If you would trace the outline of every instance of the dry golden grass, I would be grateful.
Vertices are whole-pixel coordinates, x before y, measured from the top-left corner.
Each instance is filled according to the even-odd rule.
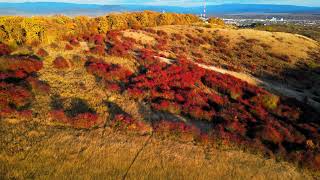
[[[159,30],[163,30],[168,33],[175,33],[184,34],[189,33],[195,35],[196,30],[201,29],[205,31],[201,35],[206,35],[215,33],[224,37],[230,39],[228,46],[233,47],[240,42],[244,40],[241,38],[250,39],[254,39],[260,41],[260,42],[268,45],[272,48],[271,51],[275,53],[280,55],[284,54],[289,56],[295,60],[293,63],[300,59],[306,59],[310,50],[319,48],[319,44],[315,41],[309,38],[300,35],[280,32],[273,32],[261,31],[250,29],[243,29],[221,28],[206,28],[194,26],[190,26],[178,25],[173,26],[167,25],[169,26],[161,26],[153,28]]]
[[[12,122],[6,121],[0,121],[1,134],[6,136],[0,140],[1,144],[0,155],[0,178],[3,179],[81,179],[121,179],[125,174],[128,171],[127,179],[231,179],[280,179],[284,178],[293,179],[313,179],[307,172],[301,172],[291,164],[265,159],[261,156],[249,154],[238,150],[225,148],[221,149],[211,148],[190,143],[182,143],[171,140],[162,140],[156,137],[152,137],[145,146],[149,136],[135,136],[114,132],[109,129],[99,129],[88,131],[54,127],[50,126],[42,126],[38,124],[28,122],[12,124]],[[134,162],[133,160],[141,149],[143,149]],[[127,170],[133,162],[132,166]]]
[[[87,57],[83,53],[83,49],[80,47],[70,51],[60,50],[65,46],[63,41],[58,49],[54,49],[49,46],[42,47],[48,50],[49,56],[43,60],[44,65],[43,69],[38,72],[39,79],[48,83],[51,88],[50,95],[60,95],[63,99],[79,98],[86,101],[93,109],[105,119],[108,117],[108,110],[105,105],[105,101],[112,101],[116,95],[106,91],[105,90],[102,84],[97,83],[95,77],[87,73],[84,64]],[[33,111],[38,113],[43,116],[40,119],[50,122],[50,117],[48,120],[48,114],[51,110],[50,103],[51,101],[50,96],[43,94],[36,94],[36,100],[33,104]],[[103,60],[108,63],[120,64],[122,66],[134,72],[137,70],[135,60],[111,56],[100,56]],[[53,67],[53,61],[57,56],[62,56],[72,64],[70,68],[66,69],[57,69]],[[128,105],[129,100],[122,100],[127,102],[122,103],[117,102],[125,108],[134,109],[137,113],[137,108],[131,107],[137,105],[133,102]],[[73,60],[73,55],[78,55],[80,60]],[[141,116],[134,116],[137,118],[141,119]],[[124,99],[124,97],[120,97],[117,99]]]
[[[145,45],[146,44],[154,45],[156,42],[155,38],[146,34],[145,32],[141,31],[136,31],[126,30],[128,31],[124,31],[123,34],[124,37],[132,38],[136,40],[137,42],[141,41],[140,42]]]
[[[284,54],[289,56],[295,60],[293,63],[300,59],[304,59],[308,57],[308,53],[306,53],[312,49],[317,48],[318,44],[316,41],[293,34],[278,32],[272,32],[260,31],[249,29],[238,29],[240,30],[232,29],[219,29],[218,34],[227,37],[231,40],[230,43],[231,46],[241,41],[241,36],[247,39],[255,39],[270,46],[273,53],[280,54]]]

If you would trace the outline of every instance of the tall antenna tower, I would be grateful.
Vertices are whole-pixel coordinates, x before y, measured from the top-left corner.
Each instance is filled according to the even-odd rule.
[[[203,17],[206,18],[206,0],[204,0],[203,3],[203,8],[204,6],[203,13]]]

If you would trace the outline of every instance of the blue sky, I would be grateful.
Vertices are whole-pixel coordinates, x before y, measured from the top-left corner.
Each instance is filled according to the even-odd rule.
[[[50,1],[59,2],[72,2],[76,3],[95,4],[137,4],[158,5],[163,5],[184,6],[201,5],[203,0],[0,0],[0,2],[40,2]],[[269,1],[263,0],[207,0],[208,4],[213,4],[234,3],[244,3],[265,4],[285,4],[296,5],[315,6],[319,6],[320,8],[320,0],[267,0]]]

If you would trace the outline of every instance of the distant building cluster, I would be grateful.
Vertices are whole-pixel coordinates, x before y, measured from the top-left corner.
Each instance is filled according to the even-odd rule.
[[[224,21],[226,24],[230,24],[238,26],[249,26],[253,24],[265,25],[278,24],[292,24],[308,26],[313,25],[320,25],[320,17],[318,18],[310,18],[302,16],[296,16],[278,17],[274,16],[270,17],[264,17],[252,15],[253,16],[240,16],[234,15],[236,16],[231,16],[221,17]]]

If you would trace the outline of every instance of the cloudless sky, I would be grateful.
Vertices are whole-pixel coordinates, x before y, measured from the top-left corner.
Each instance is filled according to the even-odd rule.
[[[204,0],[0,0],[0,2],[64,2],[90,4],[135,4],[156,5],[160,5],[181,6],[188,6],[201,5],[203,1]],[[315,6],[319,6],[320,8],[320,0],[207,0],[208,4],[214,4],[235,3],[240,3],[261,4],[287,4],[294,5]]]

